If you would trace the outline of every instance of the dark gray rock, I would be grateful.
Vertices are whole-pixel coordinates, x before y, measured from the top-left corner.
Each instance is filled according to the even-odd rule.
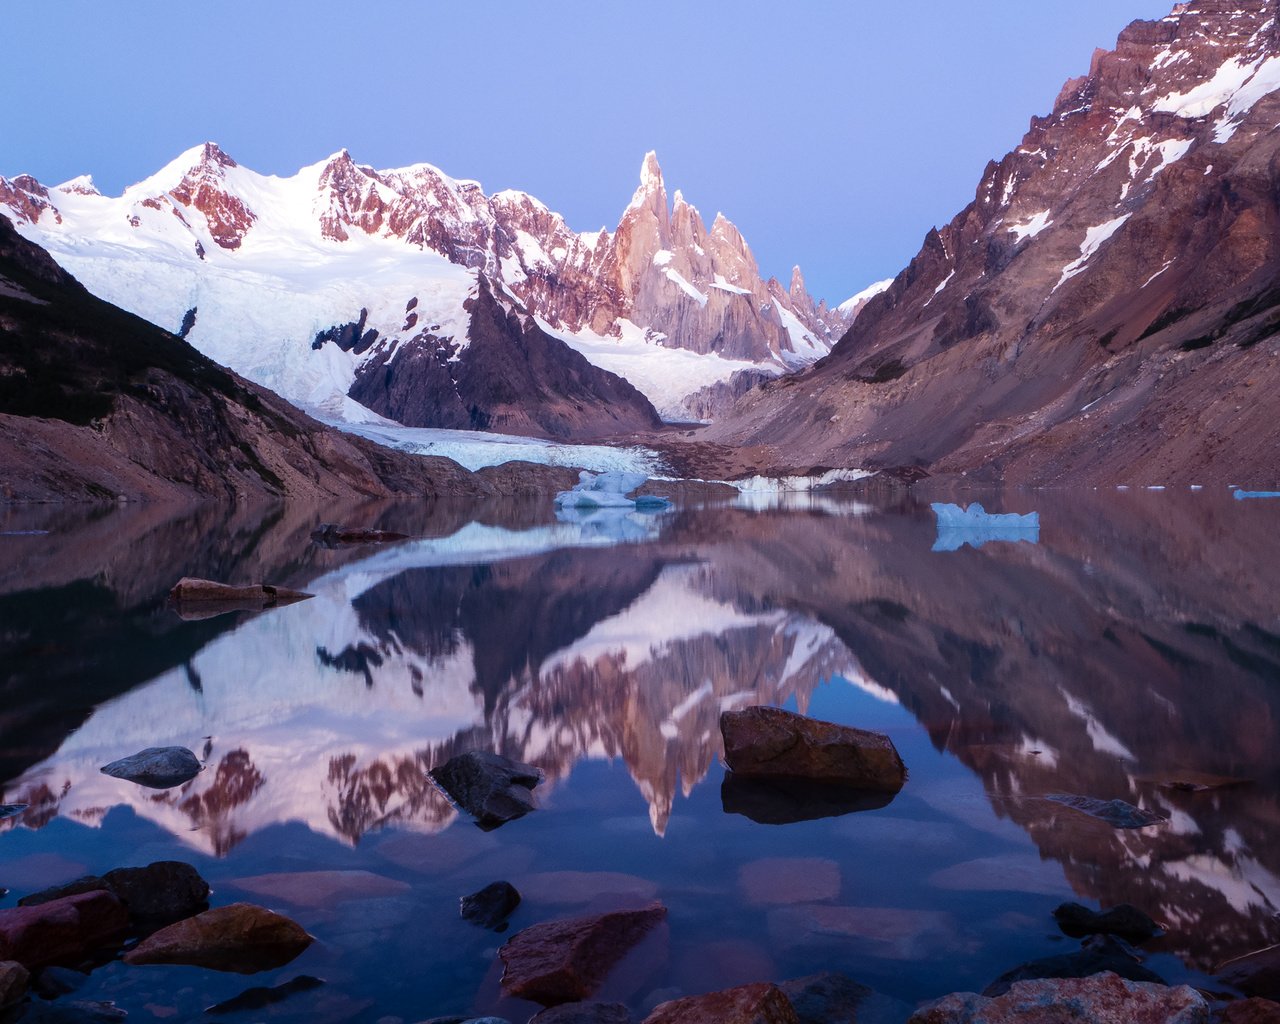
[[[0,805],[0,821],[17,816],[27,809],[29,805],[24,803],[15,803],[13,804],[4,804]]]
[[[207,1008],[205,1012],[212,1015],[219,1015],[258,1010],[283,1001],[297,994],[314,990],[324,985],[323,980],[312,976],[302,975],[284,983],[273,987],[252,987],[232,998]]]
[[[461,916],[466,920],[481,927],[497,931],[505,931],[507,919],[521,901],[520,893],[507,881],[497,881],[477,892],[461,898],[460,905]]]
[[[1098,936],[1087,941],[1081,950],[1072,953],[1031,961],[1009,971],[997,978],[983,990],[982,996],[995,997],[1005,994],[1015,982],[1038,979],[1085,978],[1109,970],[1125,980],[1162,984],[1167,984],[1164,979],[1142,965],[1132,948],[1122,941],[1111,936]]]
[[[80,971],[60,966],[50,966],[42,969],[34,976],[31,986],[36,993],[47,999],[53,999],[77,991],[87,980],[87,975]]]
[[[9,1006],[20,1000],[26,993],[31,980],[30,972],[18,961],[0,961],[0,1008]]]
[[[127,1019],[127,1012],[117,1007],[112,1002],[96,1001],[72,1001],[74,1002],[35,1003],[26,1011],[20,1019],[21,1024],[113,1024]]]
[[[96,891],[110,891],[107,883],[101,876],[88,875],[59,886],[53,886],[18,899],[18,907],[36,906],[66,897]]]
[[[632,1024],[632,1017],[627,1007],[622,1003],[576,1002],[559,1005],[543,1010],[530,1019],[529,1024]]]
[[[846,975],[833,972],[818,974],[779,983],[779,987],[790,1001],[801,1024],[858,1024],[860,1005],[873,995],[873,990],[854,981]]]
[[[1107,934],[1116,935],[1130,942],[1142,942],[1160,934],[1161,928],[1144,912],[1129,904],[1121,904],[1103,911],[1094,911],[1072,901],[1060,905],[1052,913],[1060,928],[1066,935],[1076,938],[1097,934]]]
[[[124,758],[111,762],[100,769],[103,774],[133,782],[149,788],[166,789],[180,785],[195,777],[203,768],[195,753],[184,747],[171,747],[149,748]]]
[[[443,765],[431,769],[429,775],[459,807],[473,815],[482,829],[490,830],[535,810],[531,791],[543,778],[543,772],[534,766],[520,763],[497,754],[481,751],[470,751],[452,758]]]
[[[208,884],[190,864],[174,861],[161,861],[144,867],[115,869],[104,876],[85,876],[65,885],[53,887],[28,895],[19,900],[19,906],[35,906],[68,896],[102,890],[113,893],[126,906],[132,924],[167,923],[191,916],[205,909],[210,889]]]
[[[1132,829],[1146,827],[1167,822],[1167,818],[1118,799],[1106,801],[1079,795],[1053,794],[1045,798],[1094,817],[1120,829]]]

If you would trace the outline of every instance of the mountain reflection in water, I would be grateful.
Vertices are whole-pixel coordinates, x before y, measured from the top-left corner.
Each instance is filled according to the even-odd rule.
[[[719,712],[755,702],[806,708],[824,684],[852,687],[910,713],[947,763],[980,779],[990,806],[969,813],[952,802],[959,783],[909,781],[903,795],[992,829],[1015,822],[1082,899],[1137,903],[1169,928],[1164,947],[1199,968],[1280,939],[1280,845],[1272,841],[1280,815],[1280,537],[1273,504],[1164,493],[1010,498],[1015,510],[1041,509],[1041,541],[934,551],[935,521],[926,504],[842,508],[829,499],[802,512],[715,508],[608,525],[557,521],[541,510],[444,513],[424,524],[417,509],[369,507],[360,521],[434,538],[385,548],[324,551],[306,542],[315,510],[220,522],[126,510],[86,524],[7,517],[0,527],[51,529],[51,534],[0,537],[0,658],[15,669],[5,689],[6,801],[33,805],[8,830],[37,831],[59,817],[95,827],[122,804],[198,851],[227,858],[249,837],[289,821],[352,845],[385,828],[438,833],[458,814],[426,778],[426,769],[470,748],[493,750],[547,771],[536,799],[551,808],[578,764],[606,759],[624,764],[660,836],[697,785],[721,781]],[[258,615],[182,623],[161,606],[168,585],[192,570],[212,577],[303,585],[315,599]],[[156,794],[100,775],[98,765],[137,748],[187,745],[207,759],[207,770],[186,786]],[[1168,816],[1168,825],[1121,832],[1042,797],[1053,792],[1122,799]],[[936,890],[1000,890],[999,861],[977,857],[931,876]]]

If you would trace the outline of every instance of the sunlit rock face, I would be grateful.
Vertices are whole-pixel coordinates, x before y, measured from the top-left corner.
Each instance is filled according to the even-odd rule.
[[[884,292],[870,299],[826,362],[796,392],[776,382],[720,420],[721,441],[779,444],[791,462],[926,467],[930,472],[1013,482],[1206,483],[1274,480],[1280,465],[1271,437],[1275,414],[1278,223],[1274,168],[1280,135],[1280,32],[1271,0],[1181,4],[1161,20],[1135,22],[1121,32],[1113,51],[1096,51],[1085,74],[1066,83],[1048,115],[1034,117],[1020,145],[985,168],[971,204],[924,238],[921,249]]]

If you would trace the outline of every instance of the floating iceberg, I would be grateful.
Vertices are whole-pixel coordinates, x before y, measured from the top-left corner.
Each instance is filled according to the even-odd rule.
[[[619,471],[596,473],[584,470],[580,474],[580,483],[571,490],[558,493],[554,503],[561,508],[593,509],[612,508],[661,510],[671,507],[671,502],[661,497],[647,495],[631,498],[626,496],[647,482],[648,477],[642,473]]]
[[[931,507],[937,517],[937,537],[932,551],[956,551],[966,543],[979,549],[983,544],[998,541],[1039,543],[1039,519],[1037,511],[1027,514],[988,514],[981,504],[974,502],[965,509],[951,503],[933,503]]]

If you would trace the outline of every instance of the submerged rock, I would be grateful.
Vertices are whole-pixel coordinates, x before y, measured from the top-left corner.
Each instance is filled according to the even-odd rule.
[[[1167,822],[1169,818],[1135,806],[1119,799],[1106,801],[1079,795],[1053,794],[1044,798],[1094,817],[1120,829],[1132,829],[1146,827]]]
[[[212,1015],[228,1014],[261,1009],[283,1001],[294,995],[316,989],[324,985],[323,980],[312,976],[302,975],[274,987],[253,987],[232,998],[208,1007],[205,1012]]]
[[[193,752],[184,747],[172,746],[168,747],[149,748],[101,767],[100,771],[109,776],[130,781],[149,788],[164,789],[176,787],[195,777],[202,769],[202,764]]]
[[[484,928],[497,931],[505,930],[507,919],[519,904],[522,898],[519,893],[509,882],[499,881],[491,884],[477,892],[460,898],[460,912],[463,919]]]
[[[1227,1004],[1219,1009],[1214,1018],[1214,1024],[1280,1024],[1280,1003],[1257,997],[1252,997]]]
[[[668,915],[666,908],[659,902],[643,908],[541,923],[525,929],[513,936],[498,952],[504,966],[502,988],[507,994],[541,1003],[546,1006],[582,1001],[592,996],[619,961]]]
[[[711,993],[660,1003],[645,1020],[643,1024],[799,1024],[799,1019],[791,1003],[779,987],[770,983],[756,983]]]
[[[519,763],[500,755],[483,751],[470,751],[452,758],[442,766],[432,768],[428,774],[458,806],[474,816],[481,827],[490,830],[526,814],[535,809],[531,791],[543,778],[543,772],[535,766]]]
[[[311,533],[311,539],[325,546],[337,546],[347,544],[378,543],[386,543],[409,539],[408,535],[391,531],[363,528],[348,527],[330,523],[321,525]]]
[[[1131,981],[1152,983],[1160,985],[1167,984],[1159,975],[1143,966],[1127,944],[1110,936],[1100,936],[1087,941],[1081,950],[1071,953],[1030,961],[1003,974],[985,988],[981,995],[988,997],[996,997],[1008,992],[1013,985],[1024,980],[1043,979],[1083,978],[1103,972],[1109,972]]]
[[[1187,985],[1171,988],[1164,985],[1130,981],[1109,972],[1090,977],[1021,981],[996,998],[969,993],[954,993],[921,1007],[910,1019],[909,1024],[1054,1024],[1073,1022],[1080,1024],[1209,1024],[1209,1006],[1203,997]]]
[[[123,933],[128,924],[128,915],[123,905],[112,893],[99,890],[66,897],[36,906],[0,909],[0,960],[14,960],[29,968],[79,958],[110,943]]]
[[[33,978],[31,988],[43,998],[54,999],[68,994],[81,988],[88,979],[88,975],[82,971],[54,965],[43,968]]]
[[[786,777],[836,782],[851,788],[890,793],[897,793],[905,783],[906,769],[890,738],[886,735],[821,721],[773,707],[755,706],[721,713],[720,724],[725,746],[725,759],[731,771],[744,776]]]
[[[46,1004],[34,1003],[21,1017],[21,1024],[115,1024],[128,1018],[128,1013],[109,1001],[98,1001],[78,1000],[67,1002],[58,1002]]]
[[[1076,938],[1097,934],[1107,934],[1116,935],[1131,942],[1141,942],[1160,934],[1161,929],[1147,914],[1130,904],[1121,904],[1103,911],[1094,911],[1072,901],[1060,905],[1053,911],[1053,915],[1060,928],[1066,935]]]
[[[295,922],[284,916],[253,904],[239,903],[212,909],[157,931],[123,956],[124,962],[132,964],[182,964],[245,974],[281,967],[295,959],[312,943],[313,938]]]

